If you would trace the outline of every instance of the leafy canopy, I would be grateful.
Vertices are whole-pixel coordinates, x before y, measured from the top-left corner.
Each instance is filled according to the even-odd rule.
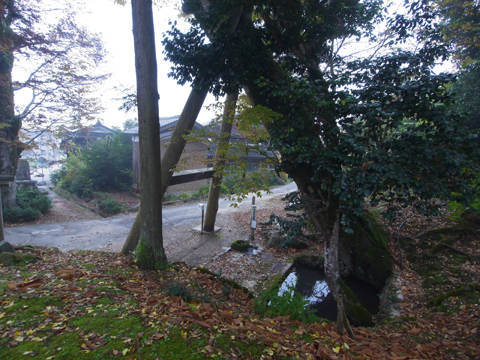
[[[448,109],[451,102],[446,86],[455,78],[451,75],[432,71],[438,60],[446,60],[449,53],[439,28],[436,15],[428,1],[409,2],[406,14],[397,14],[388,20],[386,33],[390,39],[382,50],[361,59],[350,61],[340,55],[338,44],[351,37],[372,36],[375,23],[382,19],[381,2],[360,1],[332,2],[290,1],[213,1],[204,9],[197,0],[188,2],[195,15],[191,28],[186,34],[173,27],[164,40],[166,57],[175,63],[172,74],[180,83],[191,82],[196,86],[208,88],[217,95],[229,90],[229,86],[244,86],[254,106],[264,106],[282,116],[263,123],[269,133],[271,148],[281,153],[282,161],[278,168],[292,175],[303,194],[309,194],[312,202],[311,211],[328,222],[330,215],[340,208],[345,231],[361,215],[367,198],[374,204],[387,204],[385,216],[394,218],[399,209],[412,205],[421,213],[437,213],[440,199],[468,200],[471,196],[470,180],[474,177],[475,163],[478,153],[465,128],[462,118]],[[242,15],[232,34],[232,9],[241,9]],[[412,40],[417,47],[408,48]]]

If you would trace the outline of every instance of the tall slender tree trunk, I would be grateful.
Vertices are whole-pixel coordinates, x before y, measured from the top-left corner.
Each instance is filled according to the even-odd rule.
[[[236,107],[236,103],[238,99],[238,92],[227,94],[220,133],[220,137],[217,144],[217,150],[214,165],[214,174],[211,182],[207,204],[207,208],[205,216],[204,226],[204,230],[208,232],[214,232],[216,217],[218,210],[218,205],[226,160],[226,156],[230,148],[229,144]]]
[[[19,155],[18,142],[18,135],[21,125],[21,120],[15,117],[14,110],[14,102],[12,78],[12,72],[14,60],[13,51],[13,40],[15,36],[11,27],[12,17],[14,13],[14,0],[8,1],[2,0],[0,3],[0,104],[0,174],[5,175],[15,175]],[[2,195],[3,204],[7,207],[11,207],[16,205],[15,197],[16,195],[16,187],[14,181],[8,188],[2,189]]]
[[[160,182],[156,184],[161,194],[162,200],[173,174],[173,168],[178,162],[181,156],[186,143],[185,135],[192,130],[205,99],[208,92],[207,90],[198,90],[192,89],[188,99],[181,114],[178,122],[172,134],[169,145],[163,155],[161,162],[161,175]],[[141,218],[140,211],[136,217],[121,251],[122,254],[127,255],[136,249],[140,238]],[[141,190],[143,194],[142,186]]]
[[[139,215],[141,220],[139,245],[137,249],[137,261],[140,266],[147,269],[164,269],[168,264],[163,245],[162,222],[162,195],[157,185],[161,177],[160,141],[157,78],[157,70],[152,5],[152,0],[132,0],[132,11],[137,91],[139,130],[139,139],[141,179],[141,204]]]

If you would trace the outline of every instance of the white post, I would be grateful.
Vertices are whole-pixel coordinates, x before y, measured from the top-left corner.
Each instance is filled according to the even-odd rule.
[[[198,204],[199,208],[200,208],[202,213],[201,220],[201,235],[203,235],[203,231],[204,215],[204,208],[205,208],[204,204]]]
[[[255,196],[253,196],[252,201],[252,208],[251,225],[251,229],[249,242],[252,243],[255,239],[255,234],[254,234],[256,227],[256,210],[257,206],[255,204]]]

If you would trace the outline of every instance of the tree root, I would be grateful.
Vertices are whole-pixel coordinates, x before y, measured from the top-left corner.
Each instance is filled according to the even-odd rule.
[[[337,332],[341,335],[343,335],[343,331],[345,327],[346,329],[348,334],[351,338],[355,340],[356,338],[348,319],[346,313],[343,301],[343,295],[339,293],[337,297]]]
[[[476,263],[477,259],[472,255],[447,243],[442,241],[442,242],[437,243],[433,246],[431,250],[431,254],[435,254],[441,251],[446,250],[450,250],[458,253],[466,257],[472,264]]]
[[[469,284],[450,291],[442,295],[436,297],[428,301],[429,302],[425,305],[429,308],[435,307],[441,305],[443,301],[451,297],[455,297],[462,296],[468,293],[476,292],[480,292],[480,285],[475,283],[471,283]]]

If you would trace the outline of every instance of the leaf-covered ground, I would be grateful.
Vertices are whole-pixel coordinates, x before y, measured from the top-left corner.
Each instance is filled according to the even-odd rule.
[[[403,232],[404,264],[404,270],[398,270],[402,289],[401,316],[370,329],[354,328],[356,339],[338,335],[332,323],[301,324],[286,317],[264,318],[253,311],[253,299],[232,283],[221,279],[202,268],[192,268],[179,264],[161,272],[143,271],[130,259],[116,254],[99,252],[77,252],[63,253],[47,248],[23,249],[18,252],[34,254],[37,261],[28,258],[14,267],[0,267],[0,359],[19,359],[31,357],[42,359],[259,359],[283,358],[298,359],[480,359],[480,298],[478,285],[480,281],[478,260],[479,252],[479,235],[476,229],[453,231],[433,232],[417,237],[419,224],[412,220]],[[445,247],[432,251],[433,245],[443,241],[464,253]],[[395,243],[392,235],[392,250]]]

